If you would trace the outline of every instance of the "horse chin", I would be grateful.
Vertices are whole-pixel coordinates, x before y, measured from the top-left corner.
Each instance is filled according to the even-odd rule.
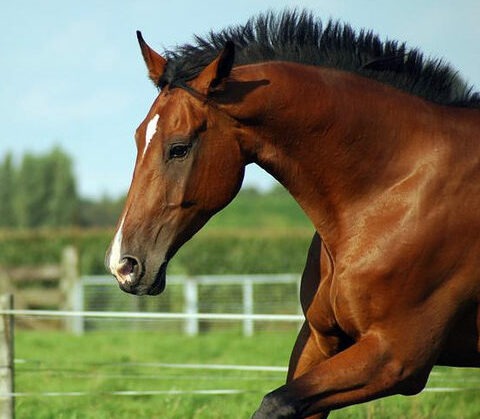
[[[156,275],[155,279],[153,283],[147,291],[146,294],[149,295],[156,295],[161,294],[164,290],[166,286],[166,270],[168,263],[166,260],[165,262],[163,262],[158,271]]]

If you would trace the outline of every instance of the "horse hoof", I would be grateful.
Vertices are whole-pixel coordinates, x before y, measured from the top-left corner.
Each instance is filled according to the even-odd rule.
[[[258,410],[253,414],[252,419],[294,419],[299,418],[296,411],[295,407],[290,403],[286,401],[284,397],[273,394],[275,393],[271,393],[265,396]]]

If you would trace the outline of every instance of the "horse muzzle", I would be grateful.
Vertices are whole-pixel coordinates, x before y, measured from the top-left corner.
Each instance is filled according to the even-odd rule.
[[[117,280],[120,288],[125,292],[137,295],[156,295],[161,293],[165,289],[166,279],[166,272],[167,262],[162,263],[158,271],[155,275],[153,281],[149,281],[147,277],[145,266],[139,259],[133,256],[125,255],[115,267],[111,267],[111,271]]]

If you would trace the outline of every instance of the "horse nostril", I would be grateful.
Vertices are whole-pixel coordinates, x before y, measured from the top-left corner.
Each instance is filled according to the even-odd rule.
[[[138,278],[140,274],[141,270],[141,266],[139,261],[137,258],[130,256],[125,256],[120,262],[116,269],[116,274],[122,281],[135,282]]]

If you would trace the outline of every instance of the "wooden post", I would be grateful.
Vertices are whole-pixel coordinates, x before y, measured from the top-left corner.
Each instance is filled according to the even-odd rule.
[[[243,282],[242,289],[243,287],[243,312],[245,315],[249,315],[253,314],[253,283],[251,279],[246,278]],[[254,324],[252,319],[244,319],[243,324],[243,335],[249,337],[253,336],[254,328]]]
[[[14,419],[14,354],[14,326],[13,315],[9,314],[2,314],[0,324],[0,418],[5,419]],[[13,309],[13,294],[0,295],[0,310],[9,310]]]
[[[190,278],[186,278],[184,285],[185,312],[185,313],[190,314],[198,314],[198,285],[195,279]],[[199,327],[199,323],[198,318],[187,318],[185,322],[185,333],[189,336],[194,336],[198,335]]]
[[[83,288],[78,270],[78,255],[76,249],[72,246],[68,246],[64,248],[62,255],[62,275],[60,287],[64,297],[63,307],[60,307],[64,310],[81,311],[83,310]],[[65,319],[65,325],[66,329],[77,335],[83,334],[84,328],[83,317],[69,317]]]

